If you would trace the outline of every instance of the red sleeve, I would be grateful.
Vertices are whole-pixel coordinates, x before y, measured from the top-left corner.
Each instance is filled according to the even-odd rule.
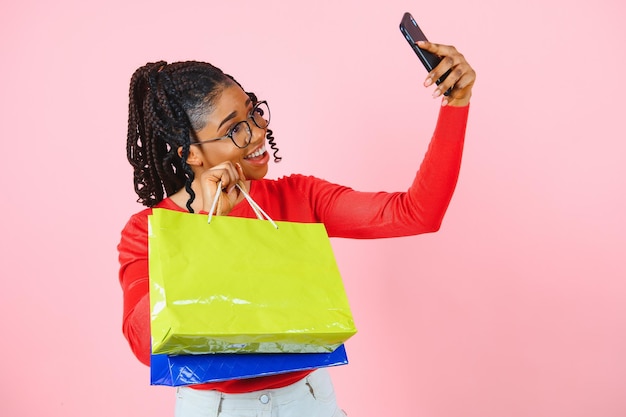
[[[123,333],[128,341],[133,352],[138,359],[146,365],[150,365],[150,313],[148,267],[148,253],[147,216],[150,212],[149,208],[131,217],[122,232],[121,240],[118,246],[120,266],[119,277],[124,296],[123,323]]]
[[[355,191],[351,188],[340,186],[323,181],[317,181],[304,192],[313,203],[313,209],[320,221],[324,223],[330,236],[352,238],[376,238],[406,236],[438,231],[455,189],[460,169],[469,106],[461,107],[446,106],[441,108],[436,128],[427,152],[415,177],[408,191],[391,193],[381,192],[372,193]]]

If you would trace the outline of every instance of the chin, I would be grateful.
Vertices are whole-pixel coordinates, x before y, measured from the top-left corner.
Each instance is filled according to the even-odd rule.
[[[252,172],[244,172],[246,179],[251,180],[258,180],[262,179],[267,175],[268,171],[268,167],[265,167],[265,169],[261,169],[255,170]]]

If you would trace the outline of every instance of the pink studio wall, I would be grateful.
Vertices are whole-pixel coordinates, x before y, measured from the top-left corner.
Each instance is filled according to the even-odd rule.
[[[173,389],[148,385],[148,370],[134,359],[121,334],[121,291],[117,282],[116,244],[126,219],[140,208],[133,193],[131,171],[125,157],[128,82],[134,69],[149,61],[194,59],[214,62],[271,103],[274,127],[284,161],[270,168],[271,178],[294,172],[312,174],[362,190],[400,190],[407,187],[426,149],[439,106],[422,85],[425,73],[397,29],[403,11],[412,11],[431,40],[455,44],[478,71],[461,178],[442,230],[432,235],[381,241],[333,241],[360,332],[347,344],[351,365],[332,370],[340,402],[351,416],[412,415],[431,417],[626,416],[626,268],[624,261],[626,242],[626,138],[623,127],[625,87],[621,74],[626,66],[624,4],[614,0],[572,2],[560,0],[515,2],[451,0],[437,5],[415,1],[215,2],[27,0],[3,3],[0,21],[0,135],[4,154],[0,179],[5,199],[1,222],[2,283],[0,314],[2,318],[0,416],[172,416]]]

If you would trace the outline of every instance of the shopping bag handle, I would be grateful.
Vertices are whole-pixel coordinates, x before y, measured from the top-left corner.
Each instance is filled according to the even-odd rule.
[[[267,220],[278,230],[278,226],[270,217],[250,196],[240,182],[239,182],[234,185],[241,191],[243,195],[250,205],[259,220]],[[217,186],[218,191],[215,196],[210,209],[208,217],[208,222],[210,225],[212,218],[213,214],[218,203],[219,198],[221,197],[222,181],[220,180]]]

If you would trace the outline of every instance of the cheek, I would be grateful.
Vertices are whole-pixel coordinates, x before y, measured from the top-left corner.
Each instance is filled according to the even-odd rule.
[[[234,164],[242,161],[244,155],[242,150],[236,147],[230,143],[225,143],[207,150],[207,169],[229,161]]]

